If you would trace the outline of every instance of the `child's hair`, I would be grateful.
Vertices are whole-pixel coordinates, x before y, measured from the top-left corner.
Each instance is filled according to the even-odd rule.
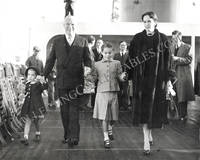
[[[30,70],[34,71],[36,76],[39,75],[39,72],[37,68],[32,66],[30,67],[28,67],[25,72],[25,77],[29,76],[28,75],[28,71]]]
[[[33,69],[30,69],[26,72],[30,71],[34,71],[35,75],[36,76],[37,76],[37,72]],[[28,77],[28,74],[27,75]]]
[[[109,42],[105,42],[102,46],[102,50],[103,52],[104,48],[113,48],[112,44]]]

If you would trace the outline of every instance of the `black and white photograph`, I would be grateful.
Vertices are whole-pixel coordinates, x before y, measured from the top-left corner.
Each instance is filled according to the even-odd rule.
[[[0,160],[200,160],[200,0],[8,0],[0,2],[0,115]]]

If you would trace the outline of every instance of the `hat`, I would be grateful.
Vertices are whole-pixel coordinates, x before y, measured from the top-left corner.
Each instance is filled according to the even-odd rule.
[[[33,49],[34,51],[38,51],[39,53],[40,49],[38,46],[34,46]]]
[[[31,69],[35,71],[36,72],[36,76],[41,74],[39,72],[39,71],[36,67],[32,66],[31,66],[27,68],[25,72],[25,76],[27,77],[28,71],[29,70]]]

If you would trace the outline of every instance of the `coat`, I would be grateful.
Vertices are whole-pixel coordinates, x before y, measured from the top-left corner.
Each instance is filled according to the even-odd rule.
[[[89,51],[86,39],[77,35],[75,35],[75,37],[74,41],[71,46],[68,43],[64,34],[55,39],[52,46],[48,57],[46,61],[44,72],[44,76],[47,77],[50,73],[51,72],[55,62],[56,60],[56,68],[57,74],[56,81],[57,89],[75,89],[77,86],[84,85],[84,66],[91,67],[91,60],[90,58]]]
[[[177,60],[173,62],[175,69],[177,81],[176,84],[176,90],[177,94],[178,102],[193,101],[195,100],[194,89],[192,79],[191,68],[192,56],[190,52],[190,45],[187,44],[182,42],[177,52],[177,57],[179,57],[178,60]],[[175,46],[173,45],[172,44],[170,48],[172,53],[173,55],[175,52]]]
[[[33,84],[29,82],[27,84],[26,82],[25,95],[25,99],[22,108],[21,113],[21,117],[25,117],[27,114],[29,117],[30,118],[36,118],[42,116],[46,111],[46,109],[43,101],[42,94],[43,90],[46,89],[47,89],[47,84],[42,84],[39,82],[37,82]]]
[[[97,93],[104,92],[111,92],[120,91],[119,85],[118,80],[119,82],[122,71],[121,65],[119,61],[115,60],[105,61],[103,58],[102,60],[95,63],[95,70],[98,81],[97,88]]]
[[[166,84],[169,79],[169,75],[170,57],[169,48],[166,44],[168,41],[166,35],[162,34],[157,30],[155,30],[155,34],[152,36],[147,36],[145,30],[139,33],[134,36],[130,44],[129,53],[130,58],[126,63],[127,71],[129,75],[129,79],[132,79],[133,83],[133,100],[134,98],[133,107],[133,125],[137,126],[140,124],[148,124],[148,128],[161,128],[163,123],[167,123],[167,115],[166,92]]]

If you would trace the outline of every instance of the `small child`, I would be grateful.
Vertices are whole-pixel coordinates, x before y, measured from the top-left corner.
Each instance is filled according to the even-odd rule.
[[[95,105],[93,113],[93,118],[97,119],[102,120],[102,126],[104,137],[104,147],[106,148],[110,148],[111,146],[110,141],[114,139],[112,130],[114,122],[118,120],[118,114],[119,110],[118,101],[118,93],[120,89],[119,87],[118,80],[125,81],[126,77],[126,73],[122,73],[122,68],[120,62],[121,61],[114,60],[112,59],[113,49],[111,44],[109,43],[105,43],[102,47],[103,56],[102,60],[95,63],[95,68],[96,74],[98,81],[97,88],[97,92],[95,101]]]
[[[41,79],[39,75],[39,71],[34,67],[30,67],[25,71],[25,75],[27,79],[25,91],[25,99],[22,107],[21,114],[21,118],[25,121],[24,134],[24,139],[21,140],[21,142],[25,145],[29,145],[28,138],[32,120],[33,121],[36,129],[35,137],[34,141],[36,142],[40,142],[40,137],[39,122],[39,118],[43,118],[44,117],[44,113],[46,113],[46,109],[43,101],[42,94],[43,90],[46,89],[47,89],[47,85],[44,80]]]

